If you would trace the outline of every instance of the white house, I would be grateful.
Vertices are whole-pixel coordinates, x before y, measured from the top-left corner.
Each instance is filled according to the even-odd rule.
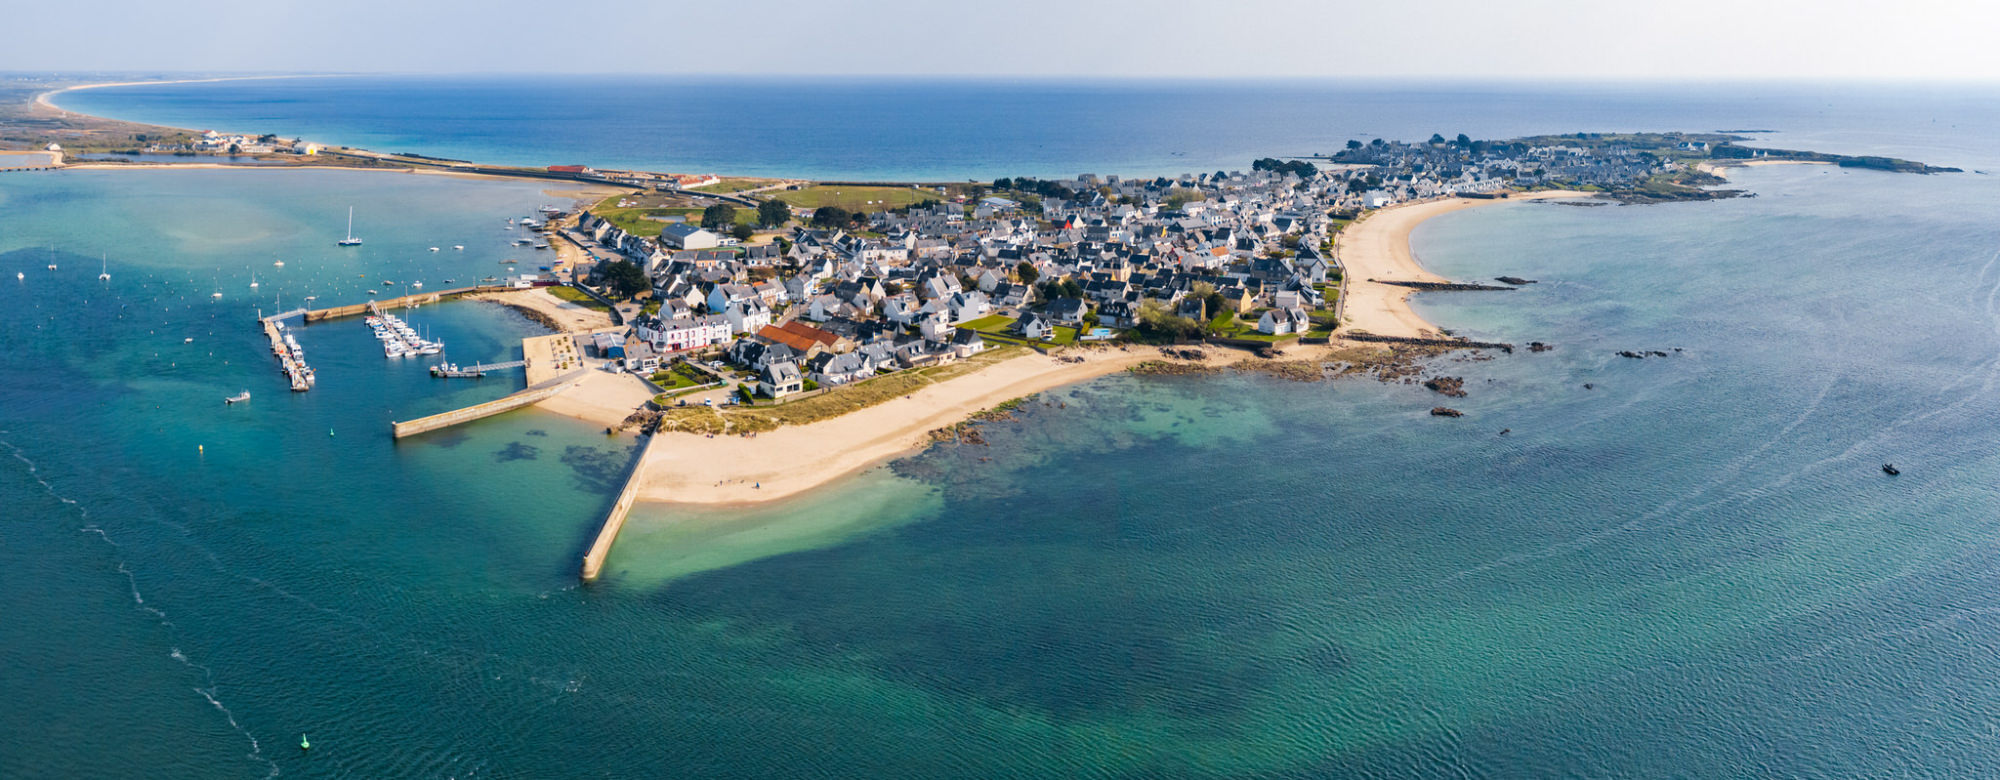
[[[676,352],[727,343],[731,335],[729,323],[721,317],[711,315],[701,317],[664,320],[648,317],[635,321],[635,329],[638,335],[653,345],[654,349],[664,352]]]
[[[661,232],[660,237],[661,242],[675,249],[685,250],[714,248],[721,245],[721,236],[693,224],[685,223],[668,224]]]
[[[760,376],[759,389],[763,394],[775,399],[800,392],[803,388],[803,380],[796,364],[790,360],[771,362],[765,366]]]
[[[755,333],[772,323],[772,310],[757,298],[731,304],[724,310],[722,315],[734,333]]]
[[[1257,330],[1268,335],[1285,335],[1304,332],[1310,329],[1311,325],[1309,317],[1303,309],[1294,308],[1275,308],[1265,311],[1258,321]]]

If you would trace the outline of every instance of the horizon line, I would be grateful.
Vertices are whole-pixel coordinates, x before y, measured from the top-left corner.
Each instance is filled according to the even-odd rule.
[[[789,80],[823,82],[850,79],[923,82],[1120,83],[1336,83],[1359,86],[1369,82],[1392,84],[1463,84],[1581,86],[1648,85],[1879,85],[2000,86],[2000,76],[1872,76],[1838,75],[1729,76],[1635,75],[1607,76],[1576,74],[1557,76],[1515,75],[1365,74],[1348,75],[1186,74],[931,73],[921,74],[885,72],[825,73],[660,71],[465,71],[239,70],[93,69],[89,70],[0,70],[0,76],[45,78],[123,75],[143,79],[147,76],[231,76],[242,80],[310,77],[578,78],[674,78],[727,80]]]

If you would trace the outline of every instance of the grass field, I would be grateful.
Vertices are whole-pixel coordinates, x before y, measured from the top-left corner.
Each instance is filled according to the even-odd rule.
[[[910,205],[927,200],[943,200],[943,196],[933,190],[921,190],[904,187],[813,186],[798,190],[786,190],[770,193],[775,197],[796,207],[813,208],[836,206],[852,211],[881,211]]]
[[[699,224],[704,210],[700,208],[668,208],[659,210],[663,216],[681,216],[691,223]],[[747,207],[735,206],[735,223],[756,227],[756,209]],[[656,223],[655,224],[663,227],[666,223]],[[653,232],[658,233],[658,226]]]
[[[1003,332],[1014,323],[1016,319],[1000,314],[994,314],[962,323],[960,327],[982,332]]]
[[[609,307],[584,293],[571,287],[560,285],[544,288],[548,293],[560,299],[578,304],[587,308],[599,311],[609,311]]]
[[[720,182],[693,188],[690,191],[728,194],[764,186],[775,183],[773,180],[763,179],[737,178],[723,178]]]
[[[706,407],[678,407],[662,413],[663,429],[705,433],[741,433],[771,430],[784,425],[802,425],[835,417],[902,397],[926,386],[970,373],[1024,353],[1022,347],[1001,347],[988,350],[965,360],[934,367],[899,372],[859,382],[818,395],[775,405],[721,409]]]

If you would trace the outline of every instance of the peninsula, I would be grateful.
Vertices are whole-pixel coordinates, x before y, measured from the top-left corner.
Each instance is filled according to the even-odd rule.
[[[0,111],[0,140],[55,166],[140,167],[162,158],[225,166],[231,156],[255,156],[259,162],[559,181],[580,205],[531,226],[558,256],[548,273],[518,275],[501,290],[467,296],[509,304],[558,333],[524,344],[532,384],[584,366],[600,368],[538,404],[551,411],[652,437],[606,530],[612,537],[630,500],[704,504],[761,503],[799,494],[935,440],[963,437],[967,419],[1051,388],[1117,372],[1264,369],[1309,378],[1332,371],[1424,380],[1418,358],[1445,350],[1512,347],[1460,339],[1411,310],[1409,297],[1423,290],[1515,290],[1527,280],[1449,280],[1424,269],[1409,245],[1413,229],[1439,214],[1489,205],[1587,197],[1632,204],[1731,197],[1723,171],[1737,165],[1812,163],[1916,173],[1952,171],[1907,161],[1750,147],[1746,136],[1714,133],[1575,134],[1492,141],[1434,135],[1426,141],[1350,140],[1335,154],[1257,159],[1247,169],[1152,177],[1001,178],[988,183],[837,183],[601,169],[575,164],[522,169],[321,145],[302,139],[157,128],[67,114],[42,95]],[[1445,395],[1463,394],[1455,377],[1425,382]]]

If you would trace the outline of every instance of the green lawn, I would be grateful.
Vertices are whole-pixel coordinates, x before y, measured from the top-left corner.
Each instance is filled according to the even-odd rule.
[[[550,294],[560,299],[578,304],[588,308],[600,311],[609,311],[609,307],[579,290],[563,285],[559,285],[543,288]]]
[[[658,371],[651,377],[651,381],[669,392],[702,384],[691,377],[684,371],[678,369],[667,371]]]
[[[690,223],[700,224],[704,209],[700,208],[666,208],[657,210],[663,215],[684,217]],[[756,227],[756,208],[733,206],[735,210],[735,223]],[[654,234],[659,233],[659,228],[664,227],[666,223],[655,222]]]
[[[994,314],[963,323],[958,327],[984,332],[1004,332],[1013,325],[1016,319],[1000,314]]]
[[[905,187],[831,186],[813,186],[802,189],[778,191],[770,194],[796,207],[813,208],[836,206],[852,211],[874,212],[911,205],[927,200],[944,200],[944,196],[934,190],[921,190]]]
[[[608,208],[600,207],[592,210],[593,213],[631,234],[651,237],[658,235],[666,223],[649,217],[677,215],[686,212],[688,209],[654,208]]]
[[[690,191],[727,194],[760,187],[775,183],[771,180],[740,178],[723,178],[720,182],[693,188]]]

